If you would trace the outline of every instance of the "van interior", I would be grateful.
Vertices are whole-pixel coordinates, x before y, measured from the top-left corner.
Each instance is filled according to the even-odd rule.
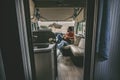
[[[0,80],[120,80],[120,22],[120,0],[2,0],[1,11],[2,15],[1,30],[1,35],[0,40],[1,38],[0,57]],[[64,45],[64,47],[60,50],[58,46],[59,45],[58,41],[61,39],[58,39],[57,35],[65,35],[69,26],[74,32],[74,40],[71,40],[71,44]],[[82,44],[86,46],[81,47]]]
[[[29,0],[30,15],[31,23],[31,29],[33,46],[34,56],[35,70],[36,76],[36,80],[83,80],[84,70],[83,72],[84,64],[83,66],[84,61],[85,51],[85,43],[86,23],[86,2],[84,1],[81,2],[82,5],[78,4],[77,0],[75,1],[70,0],[75,3],[72,4],[64,2],[66,0],[61,0],[57,2],[57,7],[51,6],[54,4],[49,2],[48,1],[49,5],[45,4],[42,3],[46,1],[40,0]],[[62,47],[62,49],[57,47],[60,45],[61,45],[62,40],[56,36],[61,35],[62,37],[67,33],[67,29],[70,27],[71,27],[74,33],[74,38],[70,44],[65,45],[65,43]],[[76,7],[75,5],[76,3]]]

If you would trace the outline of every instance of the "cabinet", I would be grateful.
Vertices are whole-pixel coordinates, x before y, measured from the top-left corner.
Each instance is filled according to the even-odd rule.
[[[55,48],[55,44],[49,44],[49,46],[45,48],[34,48],[34,53],[35,63],[36,77],[37,80],[55,80],[56,74],[56,69],[57,71],[56,67],[57,69],[56,62],[56,57],[55,59],[56,55]]]

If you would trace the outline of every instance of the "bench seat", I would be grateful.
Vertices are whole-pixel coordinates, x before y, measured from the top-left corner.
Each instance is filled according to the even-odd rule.
[[[71,51],[74,56],[84,56],[85,50],[85,39],[83,37],[80,41],[78,46],[74,45],[69,45],[69,47]]]

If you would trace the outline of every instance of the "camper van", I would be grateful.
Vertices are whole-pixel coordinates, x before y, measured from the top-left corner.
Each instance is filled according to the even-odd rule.
[[[1,20],[4,22],[2,26],[3,26],[2,33],[2,37],[1,37],[3,45],[0,49],[0,80],[120,80],[120,63],[119,65],[120,57],[120,36],[119,38],[120,30],[119,24],[120,20],[120,10],[119,12],[120,4],[119,6],[120,0],[6,0],[2,3],[5,4],[1,7],[4,8],[2,12],[4,16]]]

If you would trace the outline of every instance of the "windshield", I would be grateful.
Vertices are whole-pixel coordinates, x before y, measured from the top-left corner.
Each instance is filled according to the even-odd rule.
[[[67,32],[67,28],[70,26],[74,27],[74,21],[57,21],[59,22],[51,21],[45,21],[47,22],[43,21],[45,22],[39,21],[38,22],[39,27],[44,26],[48,27],[47,28],[52,30],[52,32],[57,33],[63,33],[63,34]]]

